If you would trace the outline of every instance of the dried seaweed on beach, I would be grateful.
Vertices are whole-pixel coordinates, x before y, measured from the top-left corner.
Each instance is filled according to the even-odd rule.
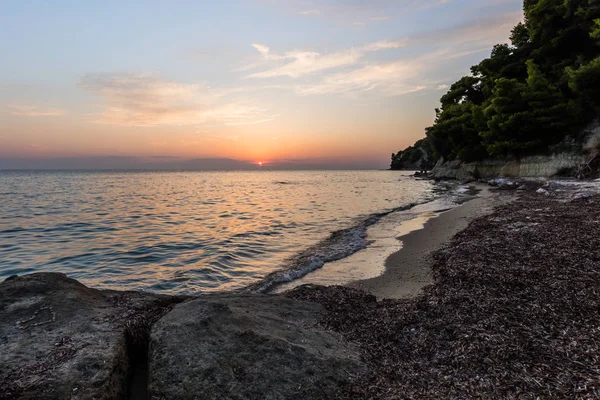
[[[467,229],[456,235],[446,248],[436,253],[434,267],[435,283],[427,288],[421,297],[408,301],[375,301],[371,296],[353,289],[334,287],[302,287],[286,294],[294,298],[319,302],[325,309],[321,323],[360,345],[373,371],[372,375],[340,394],[341,398],[421,399],[442,398],[600,398],[600,196],[568,200],[528,193],[512,203],[499,207],[493,214],[474,220]]]

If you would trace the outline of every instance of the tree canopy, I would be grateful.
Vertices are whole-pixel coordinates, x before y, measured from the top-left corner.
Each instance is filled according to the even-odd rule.
[[[430,152],[432,161],[441,157],[447,160],[455,159],[470,162],[492,157],[520,157],[533,154],[543,154],[569,136],[575,136],[596,117],[600,116],[600,0],[524,0],[524,21],[513,28],[509,44],[494,45],[490,56],[471,68],[471,74],[458,80],[440,100],[441,106],[437,109],[434,124],[426,129],[426,138],[392,157],[392,170],[415,156],[415,149],[422,148]]]

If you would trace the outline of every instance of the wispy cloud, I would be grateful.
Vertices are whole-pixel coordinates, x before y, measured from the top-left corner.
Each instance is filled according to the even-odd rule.
[[[200,124],[211,122],[217,122],[227,125],[238,125],[255,124],[273,119],[275,116],[268,114],[267,110],[250,101],[229,101],[228,96],[237,90],[218,90],[195,84],[186,84],[167,81],[153,75],[143,74],[103,74],[86,76],[80,80],[79,85],[86,90],[100,98],[103,111],[94,117],[96,123],[132,126],[177,125]]]
[[[64,110],[56,108],[47,108],[35,106],[19,105],[9,105],[7,106],[12,115],[20,116],[33,117],[50,117],[61,116],[65,114]]]
[[[422,10],[424,10],[444,5],[449,3],[453,0],[435,0],[431,2],[425,2],[419,6],[418,5],[417,9]]]
[[[501,14],[485,18],[481,18],[448,28],[435,30],[421,34],[409,38],[410,45],[418,45],[433,44],[439,47],[449,48],[454,47],[469,48],[487,46],[491,49],[491,46],[498,43],[502,43],[507,41],[511,30],[517,23],[523,19],[523,12],[514,12]]]
[[[419,75],[419,66],[415,63],[404,61],[395,61],[397,62],[379,63],[366,66],[362,68],[350,71],[333,74],[314,84],[305,84],[296,86],[296,91],[302,95],[311,95],[333,93],[366,92],[378,89],[390,95],[399,95],[418,91],[424,89],[423,86],[411,84],[410,81]]]
[[[321,13],[319,9],[309,9],[311,10],[300,11],[296,14],[308,16],[311,15],[320,15]]]
[[[307,16],[319,16],[331,19],[344,21],[351,24],[358,23],[365,24],[361,21],[369,21],[374,22],[387,20],[391,14],[405,13],[411,10],[416,11],[443,5],[453,0],[372,0],[368,1],[354,0],[338,1],[340,0],[297,0],[275,1],[268,0],[272,4],[281,7],[296,14]]]
[[[368,92],[386,96],[396,96],[426,90],[442,90],[448,87],[431,78],[431,73],[439,70],[451,60],[490,50],[493,44],[506,41],[510,28],[523,17],[518,13],[511,13],[474,21],[454,27],[418,35],[399,41],[379,41],[349,50],[324,55],[305,52],[311,56],[303,58],[293,52],[289,52],[282,56],[272,54],[267,46],[261,45],[257,47],[265,60],[277,60],[285,63],[274,68],[250,75],[254,78],[288,77],[297,78],[318,71],[323,71],[323,74],[306,78],[304,82],[279,85],[283,89],[290,89],[300,95],[316,95],[336,93],[356,94]],[[367,53],[410,46],[414,49],[426,48],[430,50],[415,57],[412,51],[410,56],[406,53],[394,61],[382,61],[366,60]]]
[[[389,16],[379,16],[375,17],[370,17],[369,20],[372,21],[377,22],[390,20],[392,18]]]
[[[345,50],[328,54],[321,54],[317,52],[303,51],[296,50],[287,52],[283,55],[279,55],[272,53],[269,47],[263,44],[254,44],[252,45],[261,55],[264,61],[280,61],[277,66],[263,71],[254,73],[247,76],[249,78],[269,78],[286,76],[292,78],[296,78],[318,72],[356,64],[366,53],[401,48],[405,43],[398,41],[379,41],[360,47]],[[259,65],[254,64],[250,67],[254,68]]]

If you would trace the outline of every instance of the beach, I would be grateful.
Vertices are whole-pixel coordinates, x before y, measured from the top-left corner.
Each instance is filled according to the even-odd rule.
[[[599,182],[552,182],[511,182],[512,191],[480,186],[476,197],[456,207],[402,222],[401,249],[388,257],[381,277],[335,286],[303,285],[281,294],[219,293],[196,296],[168,296],[142,292],[91,289],[60,273],[41,273],[11,277],[0,284],[0,336],[6,345],[0,348],[0,382],[4,388],[0,399],[174,398],[192,399],[202,392],[206,398],[264,398],[317,399],[548,398],[583,399],[600,397],[600,326],[597,319],[600,306],[600,200]]]
[[[501,191],[491,191],[489,186],[484,184],[477,184],[476,188],[479,192],[475,198],[447,211],[435,214],[425,218],[425,224],[419,217],[403,224],[407,233],[398,237],[402,248],[387,258],[385,262],[385,269],[382,275],[374,278],[352,282],[348,286],[366,291],[374,295],[378,298],[396,299],[411,298],[417,296],[425,286],[432,283],[431,266],[433,262],[432,254],[444,246],[453,236],[467,227],[470,222],[477,218],[490,213],[496,207],[514,199],[514,193]]]
[[[598,235],[600,210],[597,184],[578,186],[550,183],[539,189],[540,184],[509,194],[484,194],[479,198],[429,221],[422,230],[416,231],[403,238],[405,248],[388,259],[388,268],[383,277],[342,287],[303,286],[287,294],[293,298],[318,302],[327,310],[321,319],[322,324],[360,346],[372,372],[369,378],[356,382],[340,394],[340,398],[503,398],[597,398],[600,394],[600,359],[598,313],[600,306],[600,239]],[[463,218],[468,210],[481,210],[480,216]],[[407,286],[400,281],[403,276],[414,280]],[[399,298],[378,301],[377,297]],[[452,224],[450,232],[439,233]],[[419,242],[417,249],[409,247]]]

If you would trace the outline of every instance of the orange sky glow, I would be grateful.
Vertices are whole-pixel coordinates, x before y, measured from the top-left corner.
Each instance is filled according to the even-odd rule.
[[[386,168],[391,155],[424,136],[424,129],[434,121],[434,109],[451,83],[469,72],[469,67],[488,55],[493,44],[507,41],[512,26],[522,19],[520,0],[466,1],[375,0],[367,3],[324,0],[273,2],[261,0],[231,0],[211,4],[188,2],[173,4],[166,13],[159,2],[113,3],[116,13],[108,12],[114,8],[59,0],[55,3],[26,7],[23,2],[10,1],[0,5],[0,21],[6,32],[0,38],[0,52],[11,55],[0,64],[0,168],[10,168],[13,163],[2,160],[53,158],[134,157],[154,160],[210,158],[230,158],[267,166],[279,162],[327,163],[361,167]],[[24,25],[32,27],[28,35],[20,34]]]

